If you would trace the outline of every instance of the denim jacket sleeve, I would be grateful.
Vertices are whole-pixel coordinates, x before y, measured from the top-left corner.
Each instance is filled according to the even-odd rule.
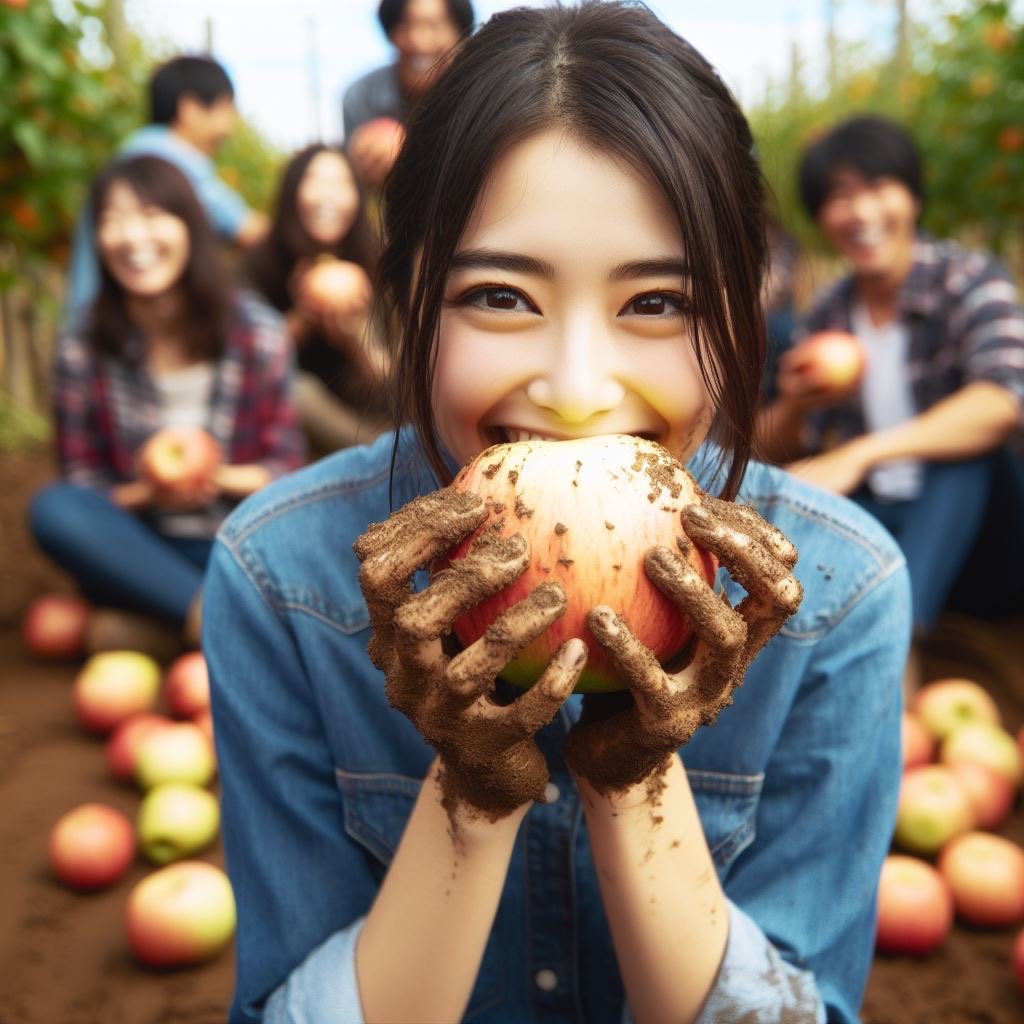
[[[332,755],[317,712],[317,701],[285,620],[285,609],[258,584],[259,566],[247,564],[243,553],[220,540],[214,547],[204,592],[204,648],[209,664],[216,741],[219,761],[232,767],[222,777],[222,814],[226,857],[238,908],[236,990],[230,1016],[231,1024],[248,1024],[265,1019],[275,1021],[357,1022],[361,1015],[354,971],[354,939],[376,886],[368,865],[345,834],[340,822]],[[331,970],[316,975],[331,990],[311,992],[311,971],[295,970],[308,950],[314,960],[321,948]],[[292,982],[263,1011],[269,979]],[[324,1014],[327,1006],[335,1007],[336,1016]]]

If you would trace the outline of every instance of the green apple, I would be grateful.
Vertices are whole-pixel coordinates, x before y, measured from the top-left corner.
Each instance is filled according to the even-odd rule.
[[[219,806],[216,797],[208,790],[196,785],[180,783],[166,783],[152,787],[141,802],[135,822],[140,851],[152,862],[163,865],[195,855],[211,844],[217,836],[220,820]]]
[[[932,682],[924,686],[914,695],[912,708],[924,721],[934,736],[941,739],[963,724],[981,722],[998,725],[1002,723],[997,705],[984,688],[972,680],[959,678],[949,678]]]
[[[139,744],[136,760],[136,781],[145,791],[163,783],[174,782],[205,786],[213,779],[216,767],[214,748],[208,737],[199,726],[190,721],[171,724],[148,733]]]
[[[940,751],[940,760],[947,764],[959,761],[970,761],[987,766],[999,772],[1015,786],[1020,784],[1024,766],[1021,751],[1014,737],[999,726],[980,722],[960,726],[949,734],[943,741]]]
[[[911,852],[926,856],[938,852],[949,839],[973,827],[974,817],[966,789],[946,765],[925,765],[905,772],[901,783],[894,840],[899,846]]]

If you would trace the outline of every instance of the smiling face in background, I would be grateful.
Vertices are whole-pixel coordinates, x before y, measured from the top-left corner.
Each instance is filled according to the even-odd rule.
[[[691,343],[683,248],[676,219],[658,192],[633,169],[584,147],[554,129],[515,145],[494,167],[461,240],[448,278],[439,329],[433,405],[439,436],[456,460],[464,463],[490,444],[536,437],[559,439],[629,432],[654,439],[685,460],[706,436],[713,412]]]
[[[325,151],[316,155],[309,163],[296,194],[296,207],[302,226],[316,243],[325,247],[333,246],[342,240],[352,227],[358,213],[359,197],[352,171],[347,161],[337,153]]]
[[[459,40],[459,28],[452,18],[445,0],[407,0],[400,20],[388,36],[398,52],[398,73],[403,90],[410,96],[418,96],[430,86],[444,68],[444,58]]]
[[[128,294],[141,298],[152,298],[166,293],[181,281],[190,253],[189,231],[185,221],[164,209],[145,201],[124,181],[114,181],[107,192],[106,199],[97,216],[96,242],[101,260],[118,283]]]

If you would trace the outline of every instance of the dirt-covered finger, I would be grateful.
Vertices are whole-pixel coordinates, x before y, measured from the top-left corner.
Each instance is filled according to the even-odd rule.
[[[778,528],[766,521],[756,509],[749,505],[726,501],[709,495],[703,495],[702,506],[712,521],[724,520],[733,522],[756,539],[773,555],[791,569],[796,565],[798,554],[796,548]],[[683,510],[682,517],[685,526],[693,505]]]

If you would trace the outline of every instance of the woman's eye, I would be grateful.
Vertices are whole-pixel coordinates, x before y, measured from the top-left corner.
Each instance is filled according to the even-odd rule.
[[[478,289],[468,294],[462,300],[464,304],[484,309],[523,312],[535,312],[534,307],[518,291],[509,288],[495,287]]]
[[[658,317],[682,313],[686,307],[682,296],[667,293],[658,292],[640,295],[629,302],[622,312],[628,315],[648,317]]]

